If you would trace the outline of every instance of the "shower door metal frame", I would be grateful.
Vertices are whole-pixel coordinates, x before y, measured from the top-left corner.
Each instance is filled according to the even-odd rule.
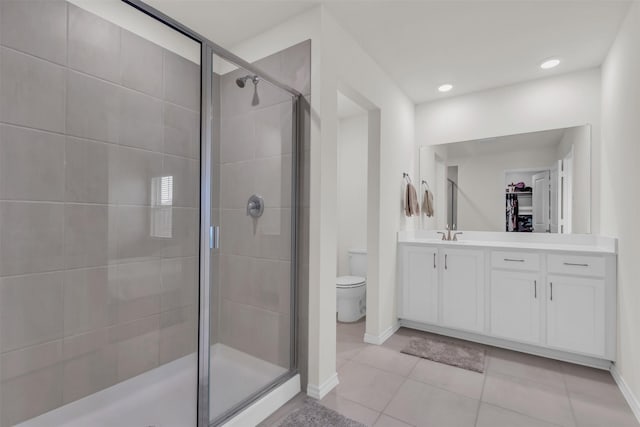
[[[294,88],[282,83],[258,68],[167,15],[139,0],[120,0],[200,44],[201,48],[201,104],[200,121],[201,125],[200,146],[200,233],[199,260],[200,264],[199,291],[197,415],[197,427],[207,427],[211,425],[209,417],[210,359],[210,320],[211,272],[210,257],[213,243],[210,236],[211,218],[212,139],[213,131],[213,53],[229,62],[258,76],[263,80],[287,92],[292,98],[292,129],[291,222],[291,283],[290,294],[291,298],[290,317],[290,370],[263,389],[258,391],[244,401],[235,411],[225,414],[224,418],[215,421],[218,425],[230,419],[249,405],[298,373],[297,348],[297,312],[298,236],[299,194],[298,183],[300,171],[301,142],[302,94]]]

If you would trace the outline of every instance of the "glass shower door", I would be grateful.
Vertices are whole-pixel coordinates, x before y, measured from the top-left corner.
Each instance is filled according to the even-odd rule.
[[[197,362],[200,116],[200,45],[123,2],[88,2],[0,0],[0,426],[142,426],[185,427],[196,423]]]
[[[295,166],[294,131],[294,102],[289,93],[266,82],[260,76],[231,64],[218,57],[213,57],[213,74],[212,199],[211,223],[220,227],[219,246],[211,254],[210,397],[210,420],[215,424],[228,418],[271,386],[289,377],[294,368],[293,309],[293,263],[295,198],[291,183]],[[257,62],[255,66],[272,74],[279,72],[283,54],[276,54]]]

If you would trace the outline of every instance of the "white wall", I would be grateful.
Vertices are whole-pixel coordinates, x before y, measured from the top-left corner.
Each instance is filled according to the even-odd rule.
[[[416,146],[438,144],[471,140],[592,124],[592,152],[600,153],[599,133],[600,127],[600,69],[593,69],[523,83],[444,99],[429,103],[421,104],[416,107]],[[591,208],[592,214],[592,232],[598,233],[600,221],[599,215],[600,197],[599,179],[600,175],[599,162],[593,162],[591,170],[593,179]]]
[[[369,113],[369,140],[367,215],[367,245],[368,255],[366,332],[375,338],[395,325],[396,240],[397,230],[414,227],[414,220],[404,218],[402,208],[402,171],[414,175],[418,155],[414,151],[414,104],[337,22],[324,7],[320,6],[231,49],[246,60],[252,61],[307,39],[312,39],[312,52],[310,178],[309,319],[309,384],[308,389],[326,393],[336,382],[336,365],[335,290],[338,217],[337,212],[337,94],[338,90],[360,103]]]
[[[543,149],[533,149],[529,151],[506,152],[460,157],[450,157],[446,164],[458,166],[458,229],[462,230],[483,231],[505,231],[505,171],[512,169],[528,169],[537,168],[541,170],[548,169],[556,160],[556,146],[548,146]]]
[[[621,375],[636,397],[640,399],[640,286],[640,224],[637,220],[637,214],[640,209],[640,199],[635,188],[640,181],[640,168],[638,162],[640,156],[640,3],[634,2],[617,38],[603,66],[602,81],[602,150],[600,154],[602,161],[602,196],[601,213],[603,233],[619,238],[618,273],[618,358],[616,364]]]
[[[338,200],[338,252],[337,257],[338,275],[350,275],[348,251],[353,248],[358,249],[366,249],[367,225],[367,146],[368,140],[367,117],[365,113],[344,118],[339,121],[338,136],[338,186],[337,190]]]

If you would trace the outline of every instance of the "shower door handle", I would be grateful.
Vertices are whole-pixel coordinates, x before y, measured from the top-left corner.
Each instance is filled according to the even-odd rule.
[[[219,249],[220,245],[220,227],[218,226],[210,226],[209,239],[210,250],[211,249]]]

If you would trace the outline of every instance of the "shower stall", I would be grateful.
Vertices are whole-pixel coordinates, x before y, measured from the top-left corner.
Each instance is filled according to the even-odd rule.
[[[310,91],[310,42],[301,43],[250,64],[138,0],[94,2],[83,0],[1,0],[0,5],[0,427],[75,426],[150,426],[175,427],[221,425],[232,422],[285,385],[290,393],[300,389],[297,332],[300,223],[302,107]]]

